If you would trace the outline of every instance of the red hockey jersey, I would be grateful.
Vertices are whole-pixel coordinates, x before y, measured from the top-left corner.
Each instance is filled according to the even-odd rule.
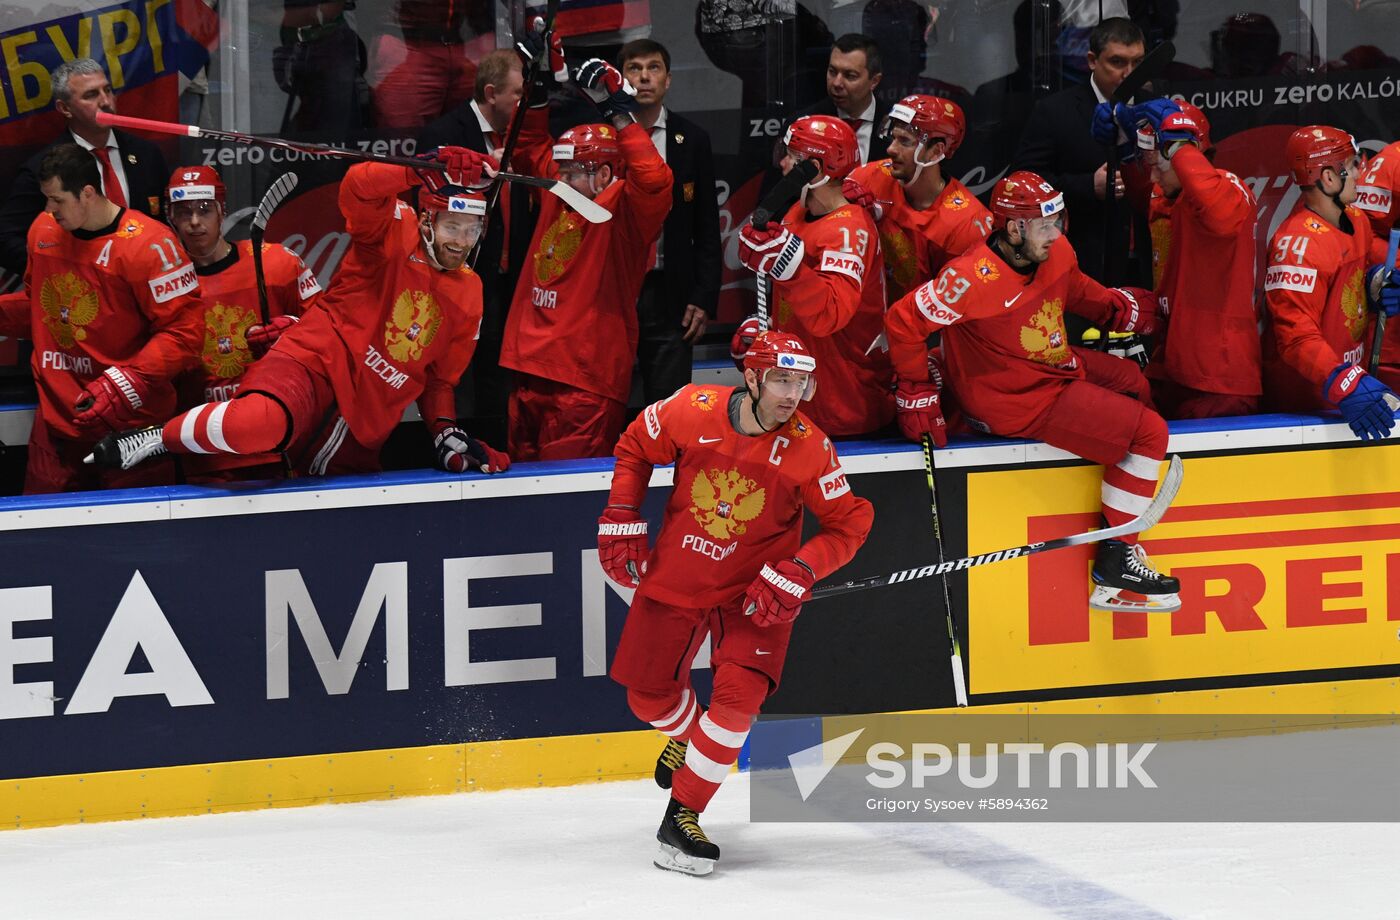
[[[623,402],[628,398],[638,343],[636,304],[645,273],[651,266],[652,243],[657,239],[671,204],[672,174],[642,126],[631,124],[617,134],[627,166],[621,179],[602,191],[595,202],[613,213],[610,222],[590,224],[552,195],[544,196],[528,260],[516,289],[506,324],[500,362],[503,366]],[[524,122],[514,163],[539,176],[557,177],[544,109],[531,109]]]
[[[136,211],[126,210],[108,227],[96,232],[69,232],[59,227],[49,213],[41,213],[29,228],[25,291],[0,297],[0,334],[33,339],[32,369],[39,396],[39,417],[61,437],[94,441],[106,431],[82,430],[73,424],[74,404],[88,383],[113,365],[128,366],[152,381],[152,390],[133,425],[161,423],[175,414],[176,397],[171,379],[195,365],[203,331],[203,313],[196,270],[166,226]]]
[[[820,217],[812,218],[800,203],[791,208],[781,223],[805,243],[804,263],[791,280],[773,283],[770,303],[772,327],[798,335],[817,361],[817,386],[812,399],[803,408],[820,428],[831,435],[854,435],[870,433],[893,421],[893,377],[882,325],[885,302],[883,268],[878,235],[872,217],[862,206],[846,204]]]
[[[331,380],[339,410],[358,442],[372,448],[382,444],[414,399],[441,407],[423,411],[426,418],[445,412],[453,418],[451,391],[470,362],[480,332],[482,301],[480,278],[466,266],[451,272],[440,271],[427,261],[414,210],[396,198],[416,181],[410,171],[400,166],[364,162],[351,167],[340,184],[339,203],[353,241],[332,285],[303,319],[273,346]]]
[[[992,217],[987,208],[956,178],[947,178],[945,188],[926,210],[915,209],[907,200],[903,186],[892,174],[889,159],[858,166],[851,175],[869,190],[881,205],[882,213],[878,224],[887,283],[886,299],[892,302],[932,278],[953,258],[984,242],[992,230]]]
[[[1364,279],[1372,237],[1371,225],[1357,208],[1349,206],[1344,213],[1352,232],[1333,226],[1300,203],[1272,237],[1264,283],[1265,299],[1270,321],[1264,340],[1265,405],[1280,411],[1304,412],[1333,407],[1323,396],[1322,389],[1330,372],[1343,362],[1364,364],[1367,343],[1368,311]]]
[[[691,384],[646,409],[624,432],[615,451],[617,460],[609,502],[640,507],[654,465],[676,463],[674,485],[638,593],[664,603],[687,608],[709,607],[734,600],[755,580],[764,564],[799,555],[821,581],[849,561],[864,541],[874,520],[872,505],[852,493],[833,446],[823,433],[799,411],[778,430],[754,437],[737,433],[728,417],[728,401],[735,388]],[[822,529],[804,543],[802,537],[804,507],[816,514]]]
[[[1363,212],[1371,225],[1373,233],[1373,242],[1369,262],[1375,264],[1384,261],[1390,230],[1400,224],[1400,140],[1390,144],[1369,160],[1357,185],[1357,199],[1353,206]]]
[[[1052,246],[1048,260],[1024,276],[1007,265],[993,247],[985,244],[953,260],[939,275],[892,305],[886,319],[891,355],[899,379],[928,381],[926,337],[940,331],[948,383],[968,415],[1001,436],[1019,436],[1030,430],[1059,395],[1060,385],[1086,376],[1070,346],[1063,317],[1066,308],[1100,325],[1106,322],[1113,303],[1106,289],[1082,272],[1069,242],[1061,236]]]

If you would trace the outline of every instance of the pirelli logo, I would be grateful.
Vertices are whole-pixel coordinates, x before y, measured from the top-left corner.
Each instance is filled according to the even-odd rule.
[[[1317,276],[1316,269],[1291,266],[1272,266],[1267,269],[1265,277],[1265,290],[1287,290],[1307,293],[1315,290]]]
[[[1389,213],[1392,203],[1392,193],[1389,189],[1373,186],[1358,186],[1356,205],[1359,209],[1373,213],[1384,215]]]
[[[196,291],[198,284],[198,280],[194,264],[190,263],[167,274],[151,280],[149,284],[153,299],[158,303],[164,303],[176,297]]]
[[[838,467],[834,470],[821,478],[819,481],[823,497],[828,501],[850,492],[848,481],[842,468]]]
[[[922,286],[916,291],[915,298],[916,305],[923,316],[933,323],[943,326],[950,325],[962,318],[962,314],[952,309],[940,301],[933,291],[933,284],[929,283]]]
[[[859,284],[863,284],[864,270],[864,265],[860,258],[853,253],[827,250],[823,252],[818,270],[838,273],[852,278]]]

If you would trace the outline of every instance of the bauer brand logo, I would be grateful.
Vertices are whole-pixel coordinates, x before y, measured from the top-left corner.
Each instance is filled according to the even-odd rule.
[[[1310,292],[1314,290],[1316,283],[1316,270],[1311,268],[1287,266],[1271,266],[1266,270],[1265,285],[1265,290],[1287,290],[1301,292]]]
[[[1247,821],[1391,820],[1400,814],[1400,776],[1374,767],[1400,754],[1400,722],[1395,715],[1349,716],[1324,730],[1314,715],[1091,715],[1031,714],[967,714],[884,714],[817,718],[761,717],[750,732],[750,820],[759,821]],[[1317,779],[1317,763],[1341,759],[1344,778]],[[1391,797],[1376,807],[1371,800],[1379,793]]]

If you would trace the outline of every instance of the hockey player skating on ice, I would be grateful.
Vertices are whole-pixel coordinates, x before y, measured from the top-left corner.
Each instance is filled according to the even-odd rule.
[[[509,458],[457,428],[453,388],[472,357],[482,315],[481,281],[464,263],[480,232],[486,200],[472,190],[496,164],[491,158],[465,148],[447,147],[435,153],[448,170],[370,163],[352,165],[341,184],[339,201],[353,242],[332,287],[246,374],[234,399],[200,405],[159,427],[130,431],[104,439],[91,457],[94,462],[126,468],[163,453],[247,455],[286,450],[295,470],[314,475],[378,471],[380,447],[414,399],[434,439],[438,466],[453,473],[473,468],[496,473],[509,467]],[[420,214],[396,197],[417,186]]]
[[[673,791],[659,830],[656,866],[699,875],[709,874],[720,854],[697,821],[730,769],[764,700],[778,687],[793,622],[815,583],[845,565],[865,539],[874,518],[870,503],[853,495],[829,439],[796,409],[816,385],[817,363],[796,336],[772,331],[759,334],[745,356],[744,387],[689,385],[646,409],[621,436],[610,495],[599,525],[599,557],[605,571],[617,583],[636,589],[610,675],[627,688],[631,711],[670,738],[657,764],[657,783]],[[639,512],[654,465],[676,463],[674,484],[654,548],[649,546],[647,524]],[[712,641],[713,692],[707,709],[697,700],[689,680],[691,662],[708,634]],[[804,543],[801,537],[804,507],[816,514],[822,529]]]
[[[1361,162],[1353,137],[1337,128],[1314,125],[1298,129],[1289,138],[1284,152],[1301,191],[1298,205],[1278,229],[1270,243],[1264,288],[1270,324],[1263,341],[1266,403],[1276,410],[1297,412],[1338,407],[1358,439],[1387,438],[1393,428],[1392,391],[1364,369],[1368,338],[1368,305],[1391,312],[1400,311],[1400,278],[1378,264],[1371,265],[1372,226],[1355,204]]]
[[[940,447],[947,442],[938,386],[930,377],[926,338],[940,331],[947,378],[974,428],[1004,436],[1034,438],[1104,465],[1102,512],[1111,527],[1138,517],[1152,499],[1168,441],[1167,423],[1150,407],[1147,383],[1136,362],[1069,346],[1062,314],[1067,308],[1110,330],[1150,334],[1156,326],[1152,299],[1147,292],[1105,288],[1083,273],[1063,232],[1064,198],[1037,174],[1021,171],[1002,179],[995,188],[991,205],[996,230],[988,242],[953,260],[939,276],[893,304],[886,319],[891,355],[898,378],[899,427],[914,441],[929,434]],[[1169,612],[1179,609],[1178,580],[1156,571],[1134,536],[1100,542],[1093,569],[1094,589],[1089,603],[1094,609]]]

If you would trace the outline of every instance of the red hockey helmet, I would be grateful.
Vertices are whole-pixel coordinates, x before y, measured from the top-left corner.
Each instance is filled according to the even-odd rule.
[[[1004,227],[1007,221],[1021,219],[1030,220],[1062,214],[1065,209],[1063,195],[1036,173],[1023,170],[1014,172],[999,181],[993,192],[990,209],[998,227]]]
[[[820,164],[821,175],[830,180],[842,181],[860,162],[856,136],[852,129],[838,117],[823,115],[808,115],[796,119],[788,128],[784,137],[784,145],[794,158],[815,160]]]
[[[165,194],[167,204],[183,201],[210,200],[217,201],[221,208],[226,208],[226,189],[218,172],[211,167],[205,166],[178,167],[170,177]]]
[[[769,329],[756,336],[743,358],[744,370],[754,369],[759,376],[760,386],[768,373],[773,370],[798,372],[807,374],[807,381],[803,389],[801,399],[810,399],[815,386],[816,361],[799,338],[792,334]]]
[[[1213,146],[1210,137],[1210,123],[1204,112],[1198,107],[1193,104],[1181,99],[1175,101],[1181,110],[1181,114],[1187,117],[1199,127],[1201,149],[1208,149]]]
[[[881,128],[882,135],[889,135],[894,126],[903,125],[928,140],[944,139],[945,143],[944,157],[951,157],[963,141],[966,130],[966,118],[961,108],[950,100],[928,95],[915,94],[906,97],[892,107]]]
[[[560,135],[553,147],[552,157],[555,162],[575,162],[594,170],[601,165],[609,165],[614,175],[620,175],[625,163],[616,130],[609,124],[585,124],[568,129]]]
[[[1318,125],[1311,125],[1297,129],[1288,139],[1285,149],[1285,156],[1291,168],[1295,182],[1301,186],[1314,186],[1320,177],[1322,169],[1330,167],[1340,173],[1351,160],[1359,155],[1357,146],[1352,135],[1334,127]]]
[[[483,193],[458,186],[445,185],[434,191],[430,190],[425,186],[419,188],[418,201],[421,210],[434,214],[441,212],[470,215],[484,217],[487,210],[486,200]]]

